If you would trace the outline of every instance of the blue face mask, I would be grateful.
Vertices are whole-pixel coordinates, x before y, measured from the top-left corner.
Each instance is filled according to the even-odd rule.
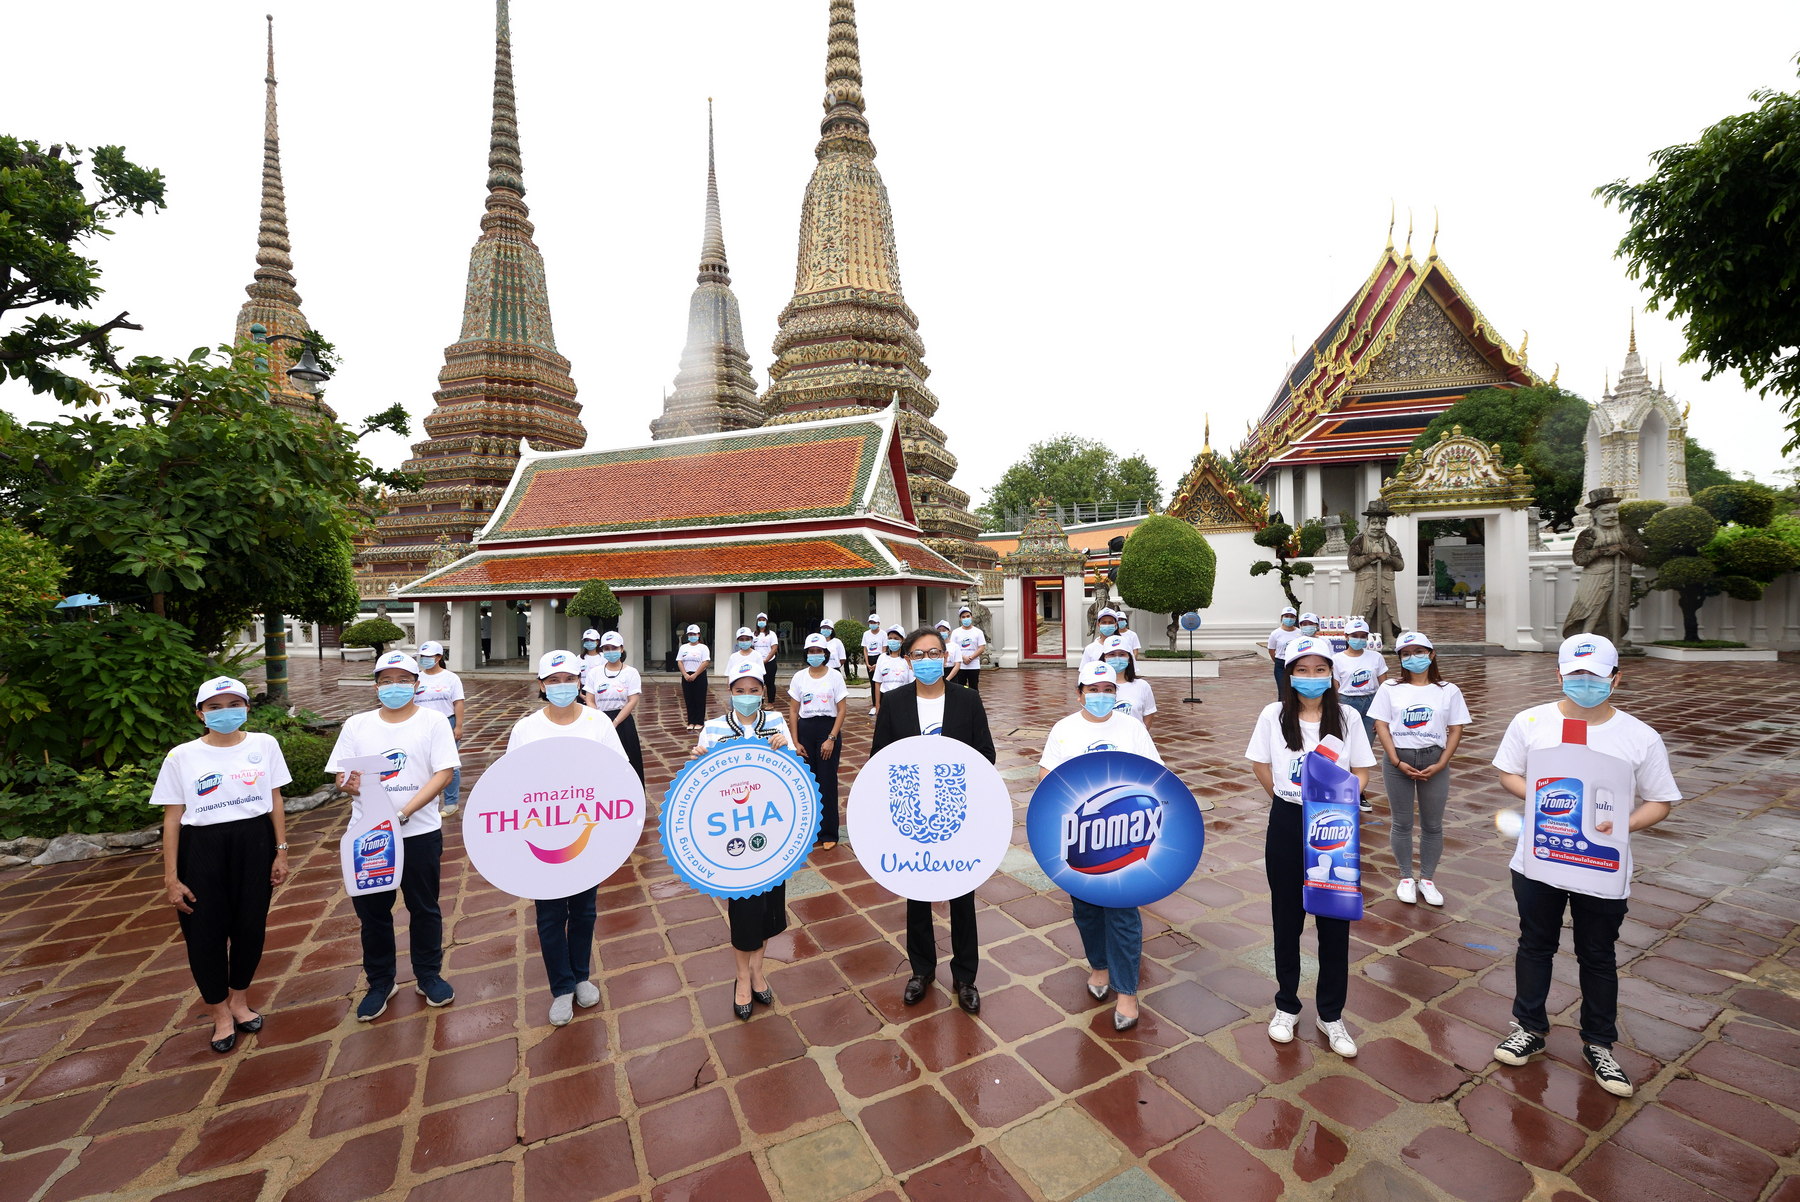
[[[1095,718],[1105,718],[1113,711],[1117,703],[1116,693],[1089,693],[1084,696],[1083,703],[1085,710]]]
[[[740,716],[749,717],[758,713],[762,707],[763,699],[760,694],[739,694],[735,693],[730,696],[731,705]]]
[[[736,645],[741,650],[749,650],[753,645],[753,640],[747,639],[738,639]]]
[[[807,654],[807,661],[810,666],[815,667],[824,666],[828,657],[825,653],[819,652],[813,652]]]
[[[944,661],[928,659],[914,663],[912,667],[915,678],[920,683],[928,685],[935,684],[943,678],[945,669]]]
[[[767,627],[767,622],[762,620],[758,620],[757,625],[758,629],[763,629]]]
[[[972,617],[965,617],[960,618],[960,625],[966,628],[967,627],[972,627]]]
[[[234,733],[247,721],[249,710],[242,706],[208,711],[202,713],[202,720],[209,731],[216,733]]]
[[[1301,624],[1299,629],[1302,634],[1310,636],[1316,634],[1318,630],[1317,625],[1312,623]]]
[[[1279,620],[1284,628],[1293,628],[1296,624],[1296,620],[1292,617],[1283,617]]]
[[[1612,679],[1583,674],[1577,674],[1562,678],[1562,691],[1569,700],[1583,708],[1595,708],[1607,702],[1614,688]]]
[[[545,690],[546,698],[550,705],[558,707],[566,706],[575,702],[579,696],[580,690],[580,685],[576,683],[566,683],[546,686]]]
[[[897,639],[888,639],[886,642],[886,648],[889,653],[898,653],[901,646],[901,641]]]
[[[690,643],[698,643],[700,636],[697,634],[688,634],[686,640]]]
[[[1131,662],[1129,657],[1108,657],[1105,662],[1117,672],[1122,675],[1129,667]]]
[[[1100,635],[1105,636],[1113,636],[1117,631],[1117,625],[1114,623],[1100,623],[1097,628]]]
[[[1432,662],[1430,655],[1414,655],[1401,658],[1402,667],[1408,672],[1415,673],[1423,673],[1428,671]]]
[[[607,650],[602,653],[604,661],[608,663],[618,663],[623,657],[623,652],[618,650]]]
[[[381,704],[387,708],[395,710],[403,708],[412,703],[416,693],[416,686],[412,684],[391,684],[378,686],[378,697]]]
[[[425,669],[429,670],[437,665],[439,656],[422,656],[420,659],[421,666]]]
[[[1331,677],[1290,677],[1289,683],[1301,696],[1312,698],[1321,697],[1333,684]]]
[[[1361,650],[1366,649],[1368,641],[1366,637],[1351,636],[1347,640],[1348,647],[1353,650]]]
[[[585,651],[592,651],[596,649],[598,643],[594,640],[583,640],[583,646]]]

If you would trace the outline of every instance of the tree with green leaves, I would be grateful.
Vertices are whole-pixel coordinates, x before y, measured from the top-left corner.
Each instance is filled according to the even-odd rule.
[[[1209,608],[1212,602],[1216,572],[1216,553],[1205,538],[1192,524],[1167,515],[1148,515],[1126,538],[1120,560],[1117,579],[1121,598],[1130,608],[1169,614],[1174,618],[1185,612]],[[1170,628],[1170,650],[1174,649],[1173,622]]]
[[[1778,396],[1789,419],[1789,453],[1800,445],[1800,307],[1792,300],[1800,284],[1800,91],[1759,90],[1750,96],[1758,108],[1724,118],[1703,131],[1695,142],[1671,146],[1653,153],[1654,173],[1638,184],[1619,179],[1595,189],[1595,195],[1622,212],[1631,222],[1615,253],[1649,290],[1648,307],[1682,319],[1687,343],[1681,361],[1704,363],[1707,378],[1735,371],[1747,388]]]
[[[1685,439],[1684,459],[1687,485],[1691,495],[1714,485],[1734,483],[1735,479],[1729,472],[1718,466],[1714,452],[1705,447],[1690,436]]]
[[[35,621],[42,621],[61,596],[60,586],[67,569],[52,544],[15,526],[0,523],[0,628],[16,627]]]
[[[1586,431],[1591,408],[1587,401],[1560,388],[1547,386],[1498,389],[1476,389],[1431,421],[1412,445],[1414,449],[1427,449],[1460,424],[1464,434],[1491,445],[1499,444],[1502,463],[1522,465],[1530,479],[1536,504],[1554,529],[1569,529],[1578,513],[1584,472]]]
[[[1692,504],[1662,507],[1644,522],[1643,537],[1656,573],[1650,588],[1674,592],[1683,616],[1683,641],[1699,641],[1698,616],[1707,598],[1721,594],[1743,601],[1760,600],[1767,584],[1800,567],[1800,550],[1781,534],[1753,526],[1721,526],[1720,516],[1741,510],[1742,497],[1709,489]],[[1748,512],[1748,516],[1766,515],[1761,508]]]
[[[1016,515],[1032,512],[1038,497],[1048,497],[1058,505],[1141,504],[1147,508],[1161,503],[1162,490],[1156,471],[1141,453],[1122,458],[1117,450],[1099,442],[1072,434],[1063,434],[1031,445],[1025,457],[1005,471],[978,512],[989,529],[999,529]]]
[[[1257,561],[1250,566],[1249,574],[1255,578],[1272,572],[1277,573],[1280,585],[1290,605],[1299,608],[1300,602],[1292,587],[1293,580],[1314,574],[1315,565],[1299,557],[1299,541],[1292,526],[1283,521],[1279,513],[1271,514],[1271,521],[1253,536],[1254,543],[1272,551],[1276,559]]]
[[[570,616],[593,622],[602,629],[615,629],[622,612],[622,605],[604,580],[592,580],[585,583],[567,604],[565,610]]]

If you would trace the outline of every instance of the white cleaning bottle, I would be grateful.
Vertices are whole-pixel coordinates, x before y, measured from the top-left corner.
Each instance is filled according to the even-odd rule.
[[[1628,828],[1636,784],[1631,764],[1587,746],[1587,722],[1564,719],[1562,743],[1527,752],[1525,821],[1521,836],[1525,851],[1525,876],[1558,888],[1606,898],[1622,898],[1628,894],[1631,867]],[[1605,833],[1597,828],[1602,821],[1611,825]]]
[[[341,863],[347,894],[354,897],[398,890],[404,866],[404,845],[397,814],[389,797],[378,789],[364,789],[349,827],[341,841]]]

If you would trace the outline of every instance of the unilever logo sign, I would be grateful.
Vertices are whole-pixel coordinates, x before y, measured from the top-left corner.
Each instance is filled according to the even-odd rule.
[[[921,764],[890,764],[888,769],[889,805],[895,829],[900,835],[922,843],[940,843],[953,837],[962,827],[967,814],[967,767],[965,763],[931,765],[933,787],[928,797],[921,790]]]
[[[860,863],[872,878],[900,896],[923,901],[948,900],[970,892],[996,871],[1011,839],[1012,806],[1006,785],[992,764],[966,744],[939,736],[920,735],[893,743],[871,758],[853,783],[848,808],[851,844]]]
[[[1027,831],[1034,857],[1055,885],[1082,900],[1108,907],[1138,906],[1162,899],[1189,879],[1199,864],[1204,842],[1204,820],[1191,792],[1169,769],[1145,757],[1116,750],[1090,752],[1066,761],[1039,783],[1028,808]]]

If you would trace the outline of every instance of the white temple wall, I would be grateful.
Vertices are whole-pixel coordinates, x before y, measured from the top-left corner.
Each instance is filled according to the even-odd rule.
[[[1800,650],[1800,574],[1789,574],[1768,587],[1762,600],[1750,604],[1721,596],[1709,598],[1699,613],[1700,638],[1735,641],[1780,650]],[[1564,549],[1531,552],[1529,592],[1531,621],[1539,641],[1550,651],[1561,643],[1563,622],[1578,587],[1580,572]],[[1683,638],[1682,614],[1673,593],[1653,590],[1632,611],[1631,640],[1638,645]]]

